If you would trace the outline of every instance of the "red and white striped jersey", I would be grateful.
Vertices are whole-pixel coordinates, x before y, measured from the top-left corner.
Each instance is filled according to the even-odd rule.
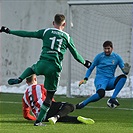
[[[27,107],[27,110],[29,106],[30,108],[30,109],[35,117],[37,117],[39,112],[40,112],[40,108],[44,100],[45,100],[47,91],[46,90],[43,85],[37,84],[38,85],[34,85],[28,86],[23,96],[23,103],[24,101],[23,106],[23,112],[25,109],[25,112]],[[53,100],[54,102],[54,99]]]

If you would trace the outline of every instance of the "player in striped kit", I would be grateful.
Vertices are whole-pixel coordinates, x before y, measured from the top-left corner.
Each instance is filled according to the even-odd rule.
[[[22,100],[23,104],[23,115],[25,119],[29,120],[33,120],[35,121],[40,111],[40,108],[43,103],[44,99],[45,101],[47,91],[46,90],[43,85],[39,84],[37,84],[37,78],[35,74],[33,74],[33,75],[27,78],[26,79],[26,83],[29,85],[24,93]],[[45,120],[46,122],[48,121],[53,124],[57,123],[56,122],[56,121],[61,122],[81,123],[89,124],[93,124],[95,122],[92,119],[79,116],[77,117],[72,116],[68,116],[69,113],[74,111],[74,105],[69,103],[63,102],[55,102],[54,97],[52,100],[52,104],[48,112]],[[31,111],[33,115],[30,114],[30,110]]]

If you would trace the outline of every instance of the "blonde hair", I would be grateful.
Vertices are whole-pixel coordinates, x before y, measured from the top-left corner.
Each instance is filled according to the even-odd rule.
[[[31,83],[33,81],[35,74],[32,75],[26,78],[26,82],[29,83]]]

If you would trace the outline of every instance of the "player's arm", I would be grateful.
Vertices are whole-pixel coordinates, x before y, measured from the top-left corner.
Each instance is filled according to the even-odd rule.
[[[79,86],[83,84],[86,84],[88,79],[92,72],[95,67],[93,63],[93,61],[91,65],[86,72],[85,77],[84,79],[79,82]]]
[[[32,120],[35,121],[36,119],[36,117],[31,115],[30,112],[30,107],[25,103],[23,99],[22,98],[23,108],[23,117],[28,120]]]
[[[93,61],[91,65],[86,72],[84,79],[79,82],[79,86],[83,84],[86,84],[88,79],[92,72],[95,67],[98,63],[99,58],[98,55],[97,55]]]
[[[35,38],[42,39],[44,30],[32,31],[16,30],[10,30],[9,28],[2,26],[0,30],[0,32],[4,32],[10,34],[18,36],[23,37]]]
[[[80,55],[76,49],[73,41],[71,37],[70,38],[70,39],[68,47],[71,53],[76,60],[88,68],[91,66],[91,62],[87,60],[83,60],[85,59]]]

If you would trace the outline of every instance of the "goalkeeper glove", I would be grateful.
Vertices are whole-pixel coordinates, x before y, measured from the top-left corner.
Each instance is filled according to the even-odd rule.
[[[122,69],[125,74],[128,74],[130,70],[131,66],[127,63],[125,63],[124,66],[124,68]]]
[[[85,78],[79,82],[79,86],[83,85],[81,84],[86,84],[86,83],[88,79],[89,78]]]
[[[84,66],[88,68],[90,67],[92,63],[90,61],[86,60],[85,59],[85,63]]]
[[[0,32],[10,33],[8,32],[10,32],[9,28],[8,28],[4,26],[2,26],[0,30]]]

